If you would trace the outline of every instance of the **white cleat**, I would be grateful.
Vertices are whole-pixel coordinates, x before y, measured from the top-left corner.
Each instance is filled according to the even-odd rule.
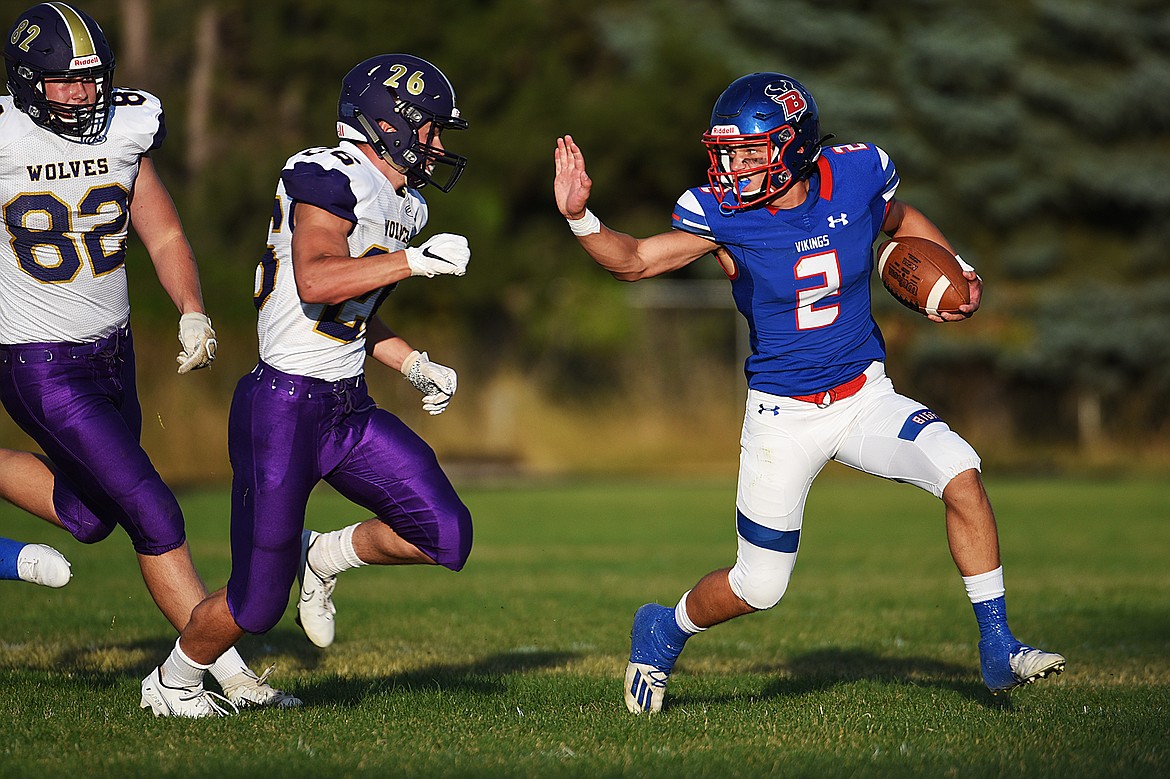
[[[224,697],[205,689],[200,685],[188,688],[167,686],[161,679],[161,667],[157,667],[141,682],[141,694],[140,709],[151,709],[155,716],[171,716],[195,718],[227,716],[238,712],[237,707]],[[221,701],[231,707],[231,711],[221,705]]]
[[[624,699],[628,710],[635,714],[652,714],[660,712],[662,708],[670,672],[666,672],[647,664],[630,662],[627,667],[625,679]]]
[[[57,550],[47,545],[30,543],[25,545],[19,552],[17,563],[18,574],[21,580],[32,583],[54,588],[64,587],[71,579],[71,566],[67,559]]]
[[[1007,640],[997,637],[981,640],[979,646],[981,671],[985,684],[994,695],[1062,672],[1066,662],[1062,655],[1045,651],[1023,644],[1008,634]]]
[[[309,549],[320,534],[314,531],[306,530],[302,532],[302,551],[298,579],[300,586],[299,600],[297,606],[298,615],[296,620],[312,643],[324,649],[333,643],[335,632],[335,622],[334,617],[336,610],[332,600],[333,591],[336,585],[336,577],[320,577],[308,562]]]
[[[1051,675],[1061,674],[1064,669],[1066,661],[1062,655],[1022,645],[1017,652],[1010,656],[1009,665],[1018,685],[1028,684]]]
[[[30,543],[25,545],[19,552],[17,563],[18,574],[21,580],[53,588],[59,588],[65,586],[72,576],[70,563],[59,551],[47,545]]]
[[[272,665],[259,676],[255,675],[250,669],[232,676],[219,683],[228,701],[239,709],[254,707],[291,708],[303,706],[303,701],[296,696],[274,688],[266,681],[276,665]]]

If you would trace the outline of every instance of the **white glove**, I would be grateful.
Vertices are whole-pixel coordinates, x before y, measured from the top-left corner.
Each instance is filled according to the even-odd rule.
[[[419,247],[409,247],[404,250],[409,267],[413,276],[423,275],[430,277],[441,274],[464,275],[470,258],[470,251],[467,239],[463,236],[446,233],[441,233],[430,238]]]
[[[408,381],[423,394],[423,407],[430,415],[438,415],[445,410],[457,387],[457,375],[453,369],[430,361],[427,353],[415,350],[406,358],[400,370]]]
[[[210,366],[216,357],[217,341],[215,332],[212,328],[210,319],[203,313],[188,313],[181,316],[179,327],[179,340],[183,347],[176,359],[179,366],[178,373],[185,374],[193,370]]]

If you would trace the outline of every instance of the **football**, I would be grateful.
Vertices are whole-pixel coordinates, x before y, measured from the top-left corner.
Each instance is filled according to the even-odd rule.
[[[960,305],[970,302],[968,283],[955,256],[944,247],[927,239],[918,237],[902,237],[882,242],[877,251],[877,269],[882,282],[897,301],[922,314],[956,313]]]

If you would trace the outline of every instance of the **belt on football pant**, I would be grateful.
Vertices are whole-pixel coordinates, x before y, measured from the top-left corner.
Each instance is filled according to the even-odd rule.
[[[53,342],[0,345],[0,364],[17,363],[47,363],[68,358],[75,359],[86,357],[112,357],[118,354],[124,343],[128,342],[130,331],[128,324],[118,328],[108,335],[91,342]]]
[[[847,398],[857,393],[865,384],[868,376],[864,372],[855,378],[828,390],[808,395],[790,396],[792,399],[815,404],[819,407],[824,408],[839,400]]]

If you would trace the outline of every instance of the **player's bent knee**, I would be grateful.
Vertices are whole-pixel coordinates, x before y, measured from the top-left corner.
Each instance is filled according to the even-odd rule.
[[[942,485],[940,497],[946,502],[950,503],[955,501],[978,496],[982,497],[985,493],[982,483],[979,468],[969,467],[959,471]]]
[[[447,525],[449,532],[444,534],[444,540],[443,548],[437,550],[438,554],[434,558],[438,564],[456,572],[460,571],[465,565],[469,557],[472,545],[473,531],[470,511],[460,502],[454,512],[452,519]]]
[[[287,597],[282,600],[278,598],[251,598],[243,603],[235,604],[229,592],[227,603],[229,612],[232,618],[240,629],[250,634],[263,634],[275,627],[282,617],[287,605]]]
[[[276,626],[280,619],[283,613],[283,609],[275,613],[249,614],[248,623],[244,624],[237,620],[236,623],[241,630],[254,635],[266,633]]]
[[[159,478],[149,491],[149,499],[143,498],[134,508],[132,514],[120,521],[130,538],[134,549],[138,554],[154,556],[161,555],[180,547],[186,540],[183,513],[175,497]]]
[[[954,475],[944,484],[944,493],[950,489],[978,488],[980,480],[980,472],[977,467],[971,466],[965,468]]]
[[[92,511],[71,491],[64,490],[59,485],[54,494],[54,508],[63,527],[78,541],[85,544],[97,543],[109,537],[118,524],[113,521],[104,521]]]
[[[737,564],[729,573],[728,580],[732,591],[751,608],[761,611],[770,609],[779,603],[786,591],[790,580],[788,576],[764,575],[747,571]]]
[[[113,528],[101,525],[90,525],[71,530],[72,534],[76,540],[84,544],[92,544],[100,542],[109,537],[112,532]]]

